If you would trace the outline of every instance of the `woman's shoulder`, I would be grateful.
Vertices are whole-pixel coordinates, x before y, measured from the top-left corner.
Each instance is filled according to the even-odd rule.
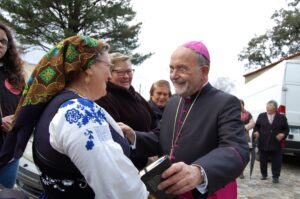
[[[61,104],[60,108],[70,107],[74,107],[75,105],[75,107],[80,106],[83,108],[92,108],[96,106],[96,103],[91,100],[90,100],[86,98],[78,97],[80,98],[75,98],[66,100],[66,101]]]
[[[85,98],[78,98],[74,99],[70,99],[61,104],[60,108],[59,109],[59,113],[62,114],[69,123],[78,123],[76,124],[80,126],[83,125],[90,123],[97,123],[101,125],[106,122],[106,118],[105,113],[103,109],[93,101]]]
[[[80,97],[78,98],[70,99],[65,101],[60,105],[59,109],[65,109],[67,110],[72,109],[76,109],[81,112],[87,113],[92,112],[96,112],[98,111],[103,112],[103,108],[97,104],[97,103],[92,100],[85,98]]]

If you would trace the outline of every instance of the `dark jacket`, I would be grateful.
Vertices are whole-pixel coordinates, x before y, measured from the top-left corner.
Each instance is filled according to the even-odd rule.
[[[108,81],[107,88],[107,95],[96,101],[99,105],[103,108],[114,118],[116,122],[122,122],[128,125],[135,130],[142,131],[149,131],[155,128],[157,124],[156,121],[156,117],[146,100],[139,94],[136,92],[132,86],[128,90],[122,87],[114,84]],[[132,159],[136,167],[140,170],[145,166],[147,162],[147,158]]]
[[[148,103],[155,115],[158,121],[160,121],[162,117],[164,109],[164,106],[163,108],[159,108],[151,99],[148,101]]]
[[[0,67],[0,89],[1,105],[3,117],[14,114],[20,98],[21,96],[21,91],[19,94],[15,94],[7,88],[6,84],[5,86],[5,80],[7,81],[7,78],[4,71],[4,66],[2,67]],[[7,83],[9,82],[6,82]]]
[[[5,81],[7,81],[7,78],[5,74],[5,67],[3,66],[1,67],[0,68],[0,106],[1,120],[1,125],[2,123],[2,117],[3,117],[14,114],[20,98],[21,96],[21,92],[17,95],[13,93],[9,90],[5,84]],[[6,133],[1,130],[1,127],[0,129],[0,147],[1,147],[3,143],[6,136]],[[7,82],[6,82],[7,84],[9,83]]]
[[[258,148],[261,150],[266,151],[277,151],[281,150],[281,146],[280,141],[277,140],[276,137],[279,133],[284,133],[286,138],[289,132],[289,128],[287,120],[287,118],[283,115],[277,112],[271,125],[269,122],[268,117],[266,112],[259,114],[253,132],[254,132],[258,131],[259,133]]]

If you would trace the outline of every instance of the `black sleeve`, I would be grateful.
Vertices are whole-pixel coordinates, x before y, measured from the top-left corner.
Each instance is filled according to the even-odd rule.
[[[115,121],[120,121],[120,116],[118,110],[118,105],[114,104],[113,105],[113,100],[112,100],[107,96],[106,96],[96,101],[97,104],[108,112],[112,117]]]
[[[149,157],[157,155],[161,155],[161,150],[159,142],[159,135],[160,131],[159,127],[158,127],[149,132],[142,132],[136,131],[136,148],[137,149],[133,150],[133,156],[136,157]]]
[[[255,123],[255,125],[253,131],[254,132],[258,131],[259,133],[260,128],[260,124],[261,120],[260,122],[262,116],[262,112],[261,115],[260,113]]]

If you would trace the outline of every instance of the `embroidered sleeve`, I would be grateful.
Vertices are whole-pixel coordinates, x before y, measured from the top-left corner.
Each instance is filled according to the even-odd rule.
[[[74,163],[84,176],[96,194],[96,198],[132,198],[134,199],[147,198],[148,194],[145,186],[139,178],[138,171],[131,162],[124,154],[119,144],[113,141],[104,111],[95,103],[86,99],[80,98],[67,101],[62,105],[51,122],[49,129],[51,146],[58,151],[69,156]]]

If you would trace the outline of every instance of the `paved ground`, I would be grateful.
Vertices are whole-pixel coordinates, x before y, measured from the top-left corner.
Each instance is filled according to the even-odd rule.
[[[283,165],[280,179],[278,184],[272,184],[272,178],[270,177],[266,180],[262,181],[260,179],[259,162],[256,160],[253,173],[251,179],[249,179],[249,163],[245,171],[245,179],[238,179],[238,198],[241,199],[300,199],[300,158],[297,159],[289,157],[285,157],[283,161]],[[268,167],[268,175],[271,176],[271,166],[269,162]]]

